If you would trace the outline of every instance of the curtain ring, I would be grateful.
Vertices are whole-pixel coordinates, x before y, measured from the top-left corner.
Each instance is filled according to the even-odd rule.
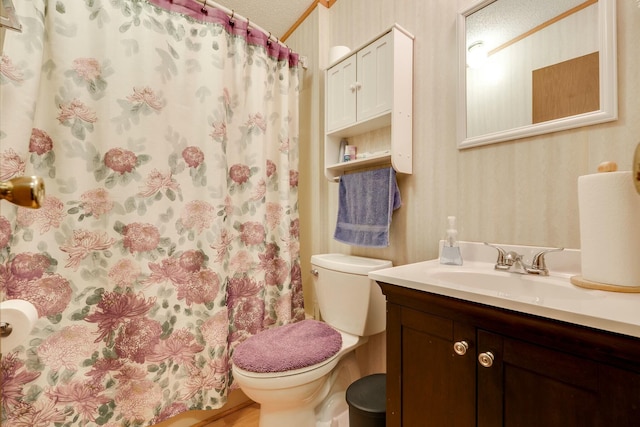
[[[271,32],[269,32],[266,44],[268,45],[266,46],[270,46],[271,44]]]
[[[248,17],[247,20],[247,30],[246,28],[247,34],[250,34],[251,32],[250,25],[250,21]]]
[[[204,0],[204,4],[202,8],[201,7],[201,12],[206,15],[208,15],[208,11],[206,9],[207,4],[207,0]]]
[[[234,26],[235,24],[235,22],[233,20],[235,13],[235,12],[233,9],[229,20],[229,25]]]

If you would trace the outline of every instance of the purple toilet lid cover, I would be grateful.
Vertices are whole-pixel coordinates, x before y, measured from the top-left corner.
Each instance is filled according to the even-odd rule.
[[[282,372],[300,369],[320,363],[335,355],[340,349],[342,345],[342,337],[339,332],[323,322],[308,319],[302,321],[268,329],[250,337],[236,347],[232,358],[235,365],[244,370],[257,373]]]

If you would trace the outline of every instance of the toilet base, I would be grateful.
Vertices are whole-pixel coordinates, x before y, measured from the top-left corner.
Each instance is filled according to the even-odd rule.
[[[324,421],[316,420],[316,427],[349,427],[349,413],[348,408],[341,413],[335,416],[329,421]]]
[[[285,425],[297,426],[304,427],[304,426],[315,427],[315,416],[313,408],[295,408],[290,411],[280,410],[274,412],[266,411],[261,405],[259,421],[259,427],[281,427]],[[282,424],[285,419],[286,424]]]
[[[346,399],[346,391],[350,384],[362,377],[354,352],[352,351],[343,358],[330,375],[331,388],[327,396],[315,409],[316,415],[316,427],[348,427],[348,405]]]
[[[255,394],[249,389],[245,390],[246,394],[260,405],[259,427],[281,427],[285,426],[306,427],[348,427],[348,406],[346,402],[346,390],[350,384],[361,377],[359,368],[353,350],[343,357],[329,374],[297,389],[299,396],[306,396],[301,400],[291,399],[293,390],[272,390],[265,394],[261,393]]]
[[[349,427],[349,412],[347,407],[340,413],[335,415],[330,419],[325,421],[317,419],[314,411],[309,412],[305,411],[296,411],[289,413],[281,411],[277,413],[266,413],[261,410],[259,422],[259,427],[271,427],[287,425],[306,427]],[[284,419],[287,424],[282,425]]]
[[[305,385],[297,389],[298,397],[304,396],[304,399],[291,399],[292,395],[291,390],[286,389],[269,393],[269,398],[261,401],[254,398],[260,405],[259,427],[281,427],[285,426],[308,427],[316,427],[316,414],[315,409],[327,394],[330,386],[328,379],[329,376],[325,376]],[[253,398],[251,392],[247,390],[246,394]],[[279,394],[283,399],[277,398]]]

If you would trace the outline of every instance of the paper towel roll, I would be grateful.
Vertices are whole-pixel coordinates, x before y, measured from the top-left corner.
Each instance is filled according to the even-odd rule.
[[[594,282],[619,286],[640,286],[640,196],[635,192],[631,172],[622,171],[579,176],[578,183],[582,273],[584,279]]]
[[[350,52],[350,48],[346,46],[334,46],[330,48],[329,55],[329,64],[333,64],[334,62]]]
[[[17,346],[26,344],[25,339],[30,333],[34,324],[38,318],[38,313],[35,307],[30,302],[23,300],[16,299],[0,302],[0,322],[10,324],[12,331],[8,336],[0,338],[0,350],[3,355],[14,349]]]

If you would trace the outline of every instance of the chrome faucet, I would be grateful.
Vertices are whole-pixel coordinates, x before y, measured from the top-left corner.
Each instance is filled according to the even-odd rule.
[[[564,248],[560,248],[546,249],[539,252],[533,256],[531,264],[527,265],[523,260],[523,256],[514,251],[507,251],[501,247],[484,242],[485,245],[492,247],[498,251],[498,257],[494,268],[497,270],[506,271],[522,274],[528,274],[544,276],[548,276],[549,272],[545,262],[545,255],[550,252],[556,252],[564,250]]]

